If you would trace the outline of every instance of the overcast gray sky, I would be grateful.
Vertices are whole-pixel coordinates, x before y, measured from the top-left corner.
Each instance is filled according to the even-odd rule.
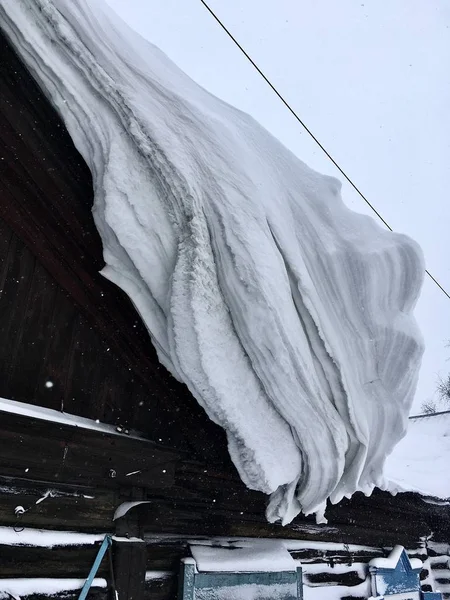
[[[450,291],[450,205],[448,194],[450,174],[450,2],[445,0],[220,0],[209,0],[210,5],[323,144],[395,230],[409,234],[420,243],[424,251],[428,268]],[[300,158],[319,171],[342,178],[330,161],[304,131],[210,16],[199,0],[107,0],[129,25],[165,52],[191,77],[217,96],[251,114]],[[413,412],[417,412],[424,400],[433,397],[438,377],[450,371],[450,348],[444,347],[450,338],[450,301],[430,281],[426,281],[416,314],[426,342],[426,350]],[[343,183],[343,200],[358,212],[371,212],[350,185]]]

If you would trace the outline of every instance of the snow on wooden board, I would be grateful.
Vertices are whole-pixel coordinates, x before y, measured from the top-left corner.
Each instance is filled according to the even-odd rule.
[[[379,558],[379,557],[372,559],[369,564],[372,568],[373,567],[380,569],[389,569],[394,570],[397,566],[401,556],[405,551],[404,547],[400,545],[396,545],[388,557]],[[409,562],[412,569],[419,569],[423,567],[423,563],[420,559],[414,558],[411,559],[408,557]]]
[[[361,579],[365,579],[367,572],[367,563],[358,562],[336,563],[331,564],[324,562],[309,563],[303,560],[301,561],[296,561],[299,565],[301,564],[303,573],[304,575],[313,574],[313,575],[326,573],[339,575],[348,573],[350,571],[356,572]]]
[[[172,571],[146,571],[145,576],[145,580],[147,581],[160,580],[169,579],[174,576]]]
[[[358,585],[354,586],[347,586],[325,585],[311,587],[307,585],[303,585],[303,600],[339,600],[345,597],[353,597],[358,599],[369,598],[371,594],[370,579],[368,577],[365,581]]]
[[[261,542],[268,546],[272,545],[276,546],[280,544],[289,551],[312,550],[317,550],[324,553],[330,551],[354,553],[362,552],[372,554],[376,549],[371,546],[322,541],[294,539],[279,539],[259,538]],[[210,537],[206,538],[189,538],[188,543],[195,546],[211,546],[229,548],[244,548],[255,543],[255,538],[237,537]],[[155,536],[147,535],[146,538],[149,542],[166,541],[174,538],[173,534]]]
[[[66,579],[60,578],[56,579],[44,578],[17,578],[13,579],[0,579],[0,598],[17,598],[23,596],[29,596],[39,594],[50,596],[62,593],[81,589],[85,583],[85,579]],[[106,588],[107,584],[106,580],[102,578],[94,578],[92,585],[95,588]]]

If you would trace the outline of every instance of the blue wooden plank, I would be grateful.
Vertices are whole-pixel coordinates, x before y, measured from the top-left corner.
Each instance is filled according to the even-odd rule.
[[[85,600],[86,597],[91,587],[93,581],[98,570],[102,560],[108,548],[111,543],[111,538],[108,534],[104,539],[101,545],[89,574],[81,591],[78,600]]]
[[[185,559],[181,565],[181,569],[179,587],[179,600],[194,600],[195,572],[196,570],[194,562],[189,560],[190,559]]]
[[[297,584],[297,573],[294,571],[290,572],[285,571],[281,572],[208,572],[195,574],[195,588],[206,588],[229,587],[252,584],[269,586],[273,585],[288,584]]]

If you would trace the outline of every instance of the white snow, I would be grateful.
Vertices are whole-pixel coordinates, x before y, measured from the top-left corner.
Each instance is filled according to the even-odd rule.
[[[121,435],[114,426],[102,423],[97,420],[94,420],[39,406],[2,398],[0,398],[0,412],[7,412],[53,422],[102,432],[110,434]],[[130,432],[129,437],[143,439],[134,432]]]
[[[13,579],[0,579],[0,598],[5,598],[27,596],[35,594],[41,594],[50,596],[64,592],[81,589],[85,583],[85,579],[59,579],[37,578],[17,578]],[[95,578],[92,583],[92,587],[97,588],[107,588],[106,580],[101,578]]]
[[[396,594],[390,594],[389,596],[390,600],[421,600],[422,596],[419,590],[407,592]],[[368,600],[385,600],[385,596],[374,596],[376,597],[371,596]]]
[[[396,545],[390,553],[389,557],[383,558],[374,558],[369,562],[369,566],[382,569],[395,569],[400,559],[401,555],[404,550],[404,547],[400,545]],[[421,560],[416,558],[410,559],[408,558],[412,569],[417,569],[422,568],[423,564]]]
[[[369,494],[375,485],[384,487],[383,461],[405,432],[422,353],[422,341],[412,314],[425,273],[421,252],[409,238],[382,230],[369,218],[349,211],[340,200],[340,182],[312,171],[252,119],[198,87],[161,52],[129,30],[101,0],[0,0],[1,25],[64,121],[73,140],[92,171],[95,196],[94,217],[103,241],[106,266],[102,273],[128,293],[145,322],[162,363],[187,386],[212,419],[226,429],[230,454],[245,484],[271,495],[267,518],[288,522],[301,510],[322,516],[327,497],[335,502],[359,489]]]
[[[201,572],[205,571],[224,572],[230,571],[247,572],[253,572],[257,571],[264,572],[295,571],[297,566],[295,561],[286,549],[283,543],[263,540],[255,540],[246,542],[240,542],[239,547],[233,548],[215,547],[204,545],[190,545],[190,550],[196,562],[197,569]]]
[[[302,540],[291,540],[287,539],[283,540],[286,548],[292,551],[306,549],[311,549],[320,550],[324,552],[329,551],[340,551],[345,550],[350,553],[355,552],[362,552],[360,551],[370,552],[374,551],[374,548],[370,546],[354,544],[346,544],[333,542]]]
[[[322,562],[316,563],[308,563],[301,561],[303,575],[322,573],[341,574],[355,571],[361,579],[365,579],[367,575],[367,564],[359,562],[352,562],[350,566],[345,563],[341,564],[339,563],[331,565]],[[323,583],[319,583],[316,585],[324,585]]]
[[[292,598],[296,592],[296,586],[291,583],[287,584],[264,585],[256,584],[244,584],[236,586],[225,586],[206,588],[196,588],[195,595],[196,600],[282,600],[288,598]]]
[[[173,576],[173,572],[171,571],[146,571],[145,575],[145,579],[146,581],[157,580],[165,579],[169,578]]]
[[[342,553],[344,550],[349,553],[368,552],[370,553],[375,551],[374,547],[363,545],[308,540],[259,538],[257,540],[268,547],[278,547],[280,544],[289,551],[308,550],[318,550],[324,553],[328,551]],[[255,544],[255,538],[250,538],[240,537],[236,538],[225,537],[194,538],[188,540],[189,546],[209,546],[227,548],[245,548]],[[146,536],[147,542],[156,543],[174,539],[174,535],[168,534],[166,535],[150,536]]]
[[[370,595],[370,580],[368,577],[366,581],[354,586],[347,586],[325,585],[311,587],[307,585],[303,585],[303,596],[304,600],[339,600],[342,598],[350,596],[357,598],[368,598]]]
[[[427,543],[428,547],[432,549],[437,554],[450,556],[450,543],[435,542],[431,541],[427,541]]]
[[[50,548],[59,546],[82,545],[94,544],[103,540],[106,534],[92,534],[64,531],[55,531],[27,528],[22,529],[17,531],[10,527],[0,527],[0,544],[18,546],[22,545],[27,546],[36,546]]]
[[[129,510],[136,506],[143,504],[148,504],[151,502],[149,501],[133,501],[131,502],[125,502],[119,505],[117,508],[113,517],[113,521],[114,521],[122,517],[127,514]]]
[[[385,474],[390,481],[389,488],[393,491],[417,491],[425,495],[432,496],[443,499],[450,498],[450,472],[449,468],[450,456],[450,411],[439,414],[412,418],[409,423],[408,433],[396,447],[386,461]]]

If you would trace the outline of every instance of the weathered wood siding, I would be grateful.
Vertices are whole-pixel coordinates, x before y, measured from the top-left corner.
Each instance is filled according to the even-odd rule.
[[[367,564],[372,558],[388,556],[391,550],[389,546],[372,547],[335,543],[310,543],[304,541],[302,549],[289,548],[289,541],[287,546],[294,559],[301,561],[306,597],[309,589],[324,586],[337,586],[335,598],[360,598],[362,590],[371,590]],[[93,543],[79,539],[77,544],[72,542],[65,546],[45,547],[45,540],[42,546],[0,546],[0,587],[2,578],[23,576],[25,568],[28,577],[39,577],[44,571],[49,578],[72,578],[83,579],[89,571],[100,545],[100,541]],[[164,536],[146,535],[146,576],[145,598],[149,600],[176,600],[178,580],[181,559],[190,555],[189,540],[184,536]],[[421,587],[425,591],[432,586],[442,591],[446,600],[450,597],[449,544],[422,543],[418,546],[408,549],[409,558],[418,558],[424,562],[424,568],[421,574]],[[101,564],[98,575],[110,582],[110,572],[106,557]],[[215,538],[212,543],[216,545],[227,545],[234,540]],[[105,591],[98,590],[94,594],[106,597]],[[197,538],[197,543],[209,542]],[[368,597],[370,593],[361,597]]]
[[[0,333],[2,341],[0,352],[0,396],[58,409],[110,423],[132,427],[137,425],[153,439],[161,438],[176,447],[189,448],[199,456],[207,452],[216,458],[226,457],[225,435],[208,418],[184,386],[175,380],[159,363],[147,332],[130,301],[121,291],[98,273],[103,265],[101,242],[91,215],[93,192],[90,172],[74,146],[64,126],[4,37],[0,34]],[[54,388],[44,387],[47,380],[54,382]]]
[[[112,531],[114,509],[125,500],[142,500],[147,502],[133,508],[129,514],[133,520],[129,523],[139,531],[190,535],[302,538],[364,544],[373,546],[402,544],[411,548],[423,537],[432,535],[434,540],[445,542],[450,536],[449,506],[425,503],[418,495],[401,493],[396,496],[377,491],[369,498],[359,493],[337,505],[328,507],[329,525],[316,525],[313,517],[299,517],[291,525],[269,524],[265,518],[266,495],[247,489],[230,465],[194,460],[190,454],[164,445],[113,432],[97,431],[0,410],[0,494],[0,524],[33,527],[52,527],[56,530],[90,531],[95,530]],[[118,522],[122,529],[120,535],[136,535],[136,531]],[[27,510],[18,520],[13,509],[19,504]]]

